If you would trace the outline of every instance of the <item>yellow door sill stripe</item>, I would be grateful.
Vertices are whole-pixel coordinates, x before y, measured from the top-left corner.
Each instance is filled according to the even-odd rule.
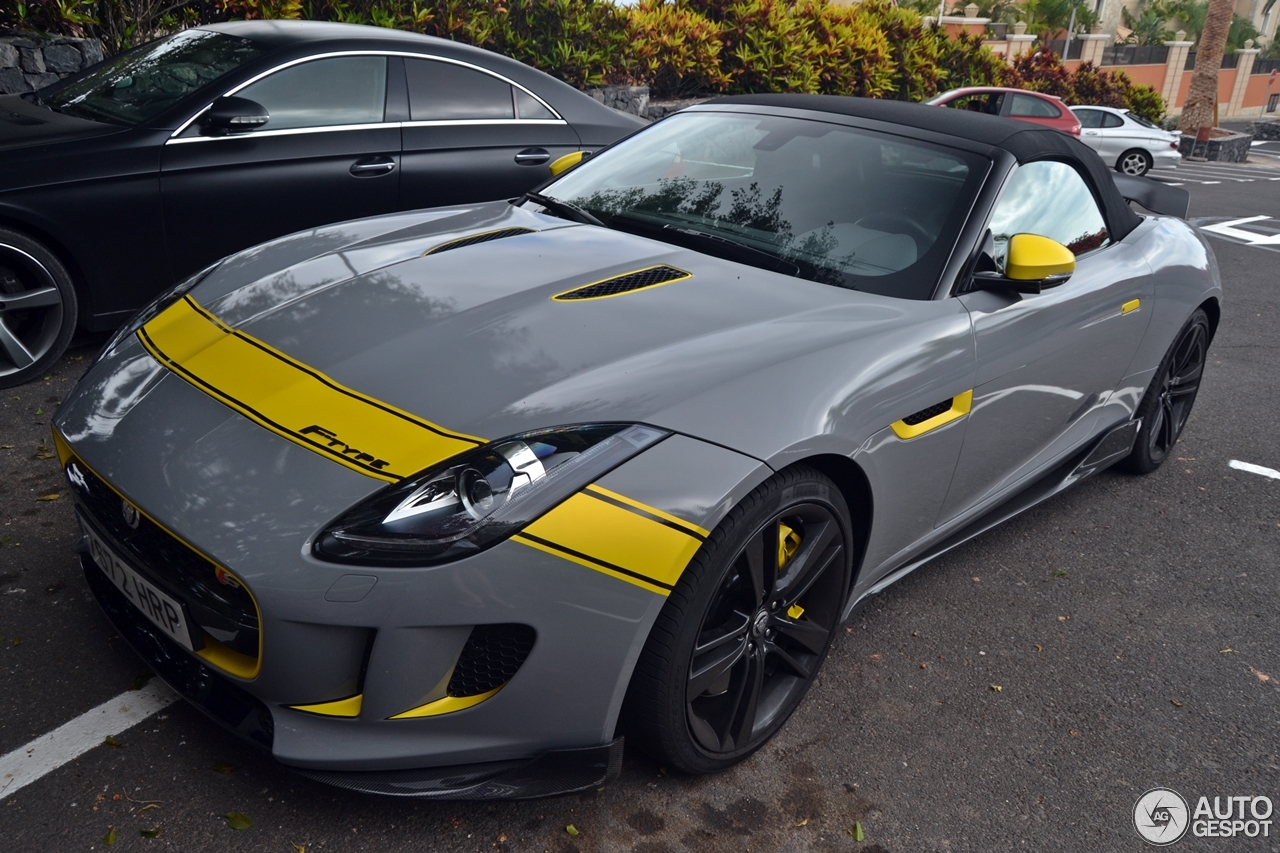
[[[178,375],[261,426],[305,448],[368,476],[393,482],[483,443],[482,439],[450,431],[346,387],[243,332],[227,326],[187,296],[138,329],[138,338],[152,356]]]
[[[909,425],[903,419],[889,425],[898,438],[905,440],[917,437],[967,415],[971,410],[973,394],[972,389],[952,398],[950,409],[917,424]]]
[[[476,706],[497,694],[505,684],[486,692],[475,696],[463,697],[453,697],[449,696],[439,699],[390,717],[391,720],[410,719],[437,716],[452,713]]]
[[[1137,310],[1140,306],[1140,299],[1134,299],[1123,304],[1121,308],[1121,314],[1125,315]]]
[[[315,704],[287,706],[295,710],[325,716],[352,718],[358,717],[361,711],[362,703],[362,693],[354,696],[339,700]]]

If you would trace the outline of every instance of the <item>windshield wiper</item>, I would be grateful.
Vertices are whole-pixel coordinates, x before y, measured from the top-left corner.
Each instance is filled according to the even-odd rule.
[[[792,276],[800,276],[801,267],[776,255],[733,239],[689,228],[657,223],[624,214],[615,214],[610,219],[611,225],[634,231],[643,235],[720,257]]]
[[[584,224],[589,224],[607,228],[603,222],[589,212],[578,206],[565,201],[530,191],[521,196],[518,203],[532,201],[541,205],[559,216]]]

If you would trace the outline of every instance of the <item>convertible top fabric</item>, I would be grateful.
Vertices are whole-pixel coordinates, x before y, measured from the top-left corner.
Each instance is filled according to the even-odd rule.
[[[890,123],[939,133],[1003,149],[1013,155],[1020,164],[1047,158],[1068,161],[1088,173],[1095,188],[1113,239],[1122,239],[1140,223],[1141,217],[1131,209],[1113,182],[1110,171],[1094,152],[1077,140],[1059,131],[1025,122],[972,112],[916,103],[839,96],[795,94],[762,94],[720,98],[709,103],[715,105],[738,105],[813,110]]]

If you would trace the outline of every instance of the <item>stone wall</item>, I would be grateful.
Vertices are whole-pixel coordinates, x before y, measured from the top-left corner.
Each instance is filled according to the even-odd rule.
[[[30,34],[0,36],[0,94],[10,94],[31,91],[46,86],[102,60],[104,51],[96,40],[58,37],[48,38]]]
[[[649,86],[632,86],[610,85],[601,88],[586,90],[587,95],[611,108],[651,120],[657,120],[692,105],[708,101],[712,97],[701,97],[662,101],[651,101]]]
[[[1251,131],[1254,139],[1271,141],[1280,140],[1280,119],[1252,121],[1251,125]]]
[[[1201,144],[1195,152],[1197,157],[1212,161],[1237,162],[1247,162],[1253,135],[1246,133],[1232,133],[1225,136],[1212,138],[1206,144]],[[1179,150],[1184,157],[1190,157],[1196,144],[1196,136],[1182,133]]]

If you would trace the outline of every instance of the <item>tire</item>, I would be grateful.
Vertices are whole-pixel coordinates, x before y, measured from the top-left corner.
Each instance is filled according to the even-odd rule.
[[[72,279],[59,259],[42,244],[16,231],[0,228],[0,388],[21,384],[38,376],[62,355],[74,334],[78,317],[78,302]]]
[[[1115,164],[1116,171],[1133,176],[1143,176],[1153,167],[1153,159],[1148,152],[1138,149],[1131,149],[1122,154]]]
[[[714,772],[735,765],[765,744],[782,726],[806,694],[835,635],[851,582],[853,541],[848,509],[837,487],[821,473],[799,465],[776,475],[749,494],[713,532],[685,571],[657,619],[635,668],[624,706],[624,729],[634,744],[665,765],[693,775]]]
[[[1135,414],[1142,422],[1133,450],[1121,463],[1122,468],[1132,473],[1147,474],[1157,469],[1167,458],[1186,424],[1196,397],[1207,358],[1210,330],[1208,317],[1202,309],[1197,309],[1187,321],[1163,359]]]

